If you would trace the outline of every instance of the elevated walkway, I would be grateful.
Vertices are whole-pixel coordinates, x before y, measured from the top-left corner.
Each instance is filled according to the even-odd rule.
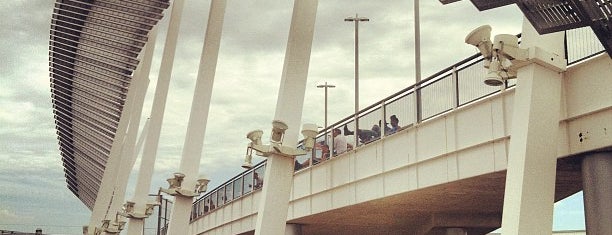
[[[436,74],[422,83],[399,92],[361,112],[359,124],[368,127],[395,113],[405,126],[401,131],[361,145],[350,151],[313,166],[301,169],[294,174],[287,224],[293,234],[446,234],[448,228],[463,228],[470,234],[485,234],[501,226],[505,179],[512,120],[514,92],[511,84],[503,91],[481,85],[484,73],[480,58],[472,57]],[[594,57],[574,63],[564,74],[560,127],[557,150],[558,161],[555,201],[560,200],[582,190],[581,173],[581,156],[586,153],[612,149],[612,136],[610,132],[612,120],[612,60],[605,53]],[[255,226],[264,169],[265,162],[251,170],[246,171],[211,191],[194,203],[190,234],[252,234]],[[421,94],[422,109],[416,115],[412,112],[416,93]],[[330,127],[351,126],[352,120],[347,118]],[[329,129],[322,133],[318,140],[322,139]]]

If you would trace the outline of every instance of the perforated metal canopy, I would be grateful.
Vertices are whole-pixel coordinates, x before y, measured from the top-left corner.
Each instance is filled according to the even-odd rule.
[[[145,43],[149,32],[162,17],[163,11],[170,6],[167,0],[57,0],[52,14],[50,34],[49,56],[51,96],[60,152],[63,163],[67,186],[85,205],[92,209],[95,202],[102,178],[126,99],[133,73],[139,62],[137,58]]]
[[[526,17],[535,28],[539,34],[544,34],[589,26],[598,38],[608,53],[612,58],[612,0],[470,0],[481,11],[516,3]],[[458,0],[439,0],[444,4],[454,2]]]

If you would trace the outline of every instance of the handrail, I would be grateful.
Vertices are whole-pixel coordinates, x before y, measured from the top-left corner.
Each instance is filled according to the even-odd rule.
[[[480,54],[475,54],[471,56],[444,69],[434,74],[427,77],[419,82],[409,86],[373,104],[362,109],[358,112],[358,116],[366,111],[374,108],[379,105],[384,103],[386,101],[391,100],[396,97],[417,87],[427,83],[437,77],[447,72],[452,71],[452,69],[458,67],[458,66],[477,58],[481,56]],[[325,133],[335,126],[338,126],[345,122],[354,118],[354,115],[351,115],[335,123],[330,125],[325,129],[321,130],[319,134]]]

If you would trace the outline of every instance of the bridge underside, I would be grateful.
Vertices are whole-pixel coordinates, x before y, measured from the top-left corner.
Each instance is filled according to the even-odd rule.
[[[501,222],[506,171],[497,172],[418,190],[329,211],[289,221],[287,223],[300,225],[302,234],[418,234],[445,234],[447,228],[465,228],[469,234],[485,234],[501,227]],[[558,160],[555,202],[568,197],[582,190],[580,163],[581,157],[572,157]]]

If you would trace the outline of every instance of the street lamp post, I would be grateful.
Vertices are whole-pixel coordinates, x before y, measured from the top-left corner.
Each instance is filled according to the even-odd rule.
[[[422,117],[421,96],[421,89],[420,85],[421,79],[421,67],[420,36],[420,7],[419,0],[414,0],[414,24],[415,40],[414,38],[415,46],[415,85],[416,83],[415,90],[415,99],[416,115],[415,119],[417,123],[421,121]]]
[[[355,122],[355,147],[357,147],[359,142],[358,137],[358,127],[359,127],[358,123],[359,101],[359,54],[358,47],[359,43],[358,36],[359,35],[358,31],[359,21],[369,21],[369,19],[364,17],[359,17],[357,13],[354,17],[348,17],[343,20],[349,22],[355,22],[355,112],[354,116]]]
[[[331,84],[328,84],[327,81],[323,84],[319,85],[317,85],[317,88],[324,88],[325,94],[324,100],[325,98],[324,113],[325,117],[324,118],[324,130],[327,131],[328,124],[327,119],[328,121],[328,88],[335,88],[335,85]],[[325,142],[327,145],[327,133],[325,133]]]

